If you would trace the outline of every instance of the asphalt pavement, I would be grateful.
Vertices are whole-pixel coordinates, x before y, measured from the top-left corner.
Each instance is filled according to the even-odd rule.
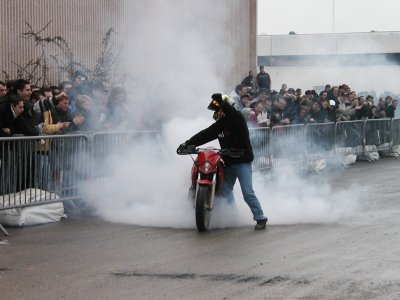
[[[156,228],[106,222],[92,216],[84,215],[71,216],[59,222],[23,228],[6,228],[11,236],[0,235],[0,273],[1,299],[400,299],[400,187],[398,181],[400,173],[400,161],[393,158],[385,158],[375,163],[359,162],[343,171],[323,175],[331,178],[333,190],[356,183],[366,188],[362,198],[363,209],[359,214],[343,222],[277,225],[268,225],[265,231],[257,232],[250,226],[213,230],[202,234],[193,229]]]

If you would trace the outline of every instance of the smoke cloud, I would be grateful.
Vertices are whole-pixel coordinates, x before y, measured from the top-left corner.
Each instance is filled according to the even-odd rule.
[[[177,145],[184,141],[194,133],[210,125],[210,118],[199,117],[195,119],[176,118],[164,125],[160,136],[142,140],[138,143],[128,144],[123,148],[119,148],[118,154],[107,157],[104,165],[112,167],[107,169],[108,175],[86,185],[84,189],[84,198],[97,214],[106,220],[146,226],[182,228],[195,228],[193,202],[187,198],[190,182],[190,173],[192,162],[189,156],[179,156],[175,153]],[[323,176],[303,175],[298,169],[285,166],[266,173],[256,172],[253,177],[255,191],[271,224],[325,223],[340,222],[353,215],[361,209],[359,199],[361,194],[360,188],[353,186],[342,190],[335,188]],[[236,201],[234,206],[230,206],[221,199],[217,199],[211,223],[212,228],[236,227],[254,224],[250,210],[242,197],[240,187],[237,182],[234,192]],[[219,146],[215,141],[209,145]]]
[[[212,112],[206,110],[211,94],[215,92],[230,92],[223,89],[224,79],[219,75],[221,65],[231,65],[235,62],[226,49],[217,50],[211,47],[217,34],[210,40],[202,30],[202,26],[185,13],[185,7],[189,1],[159,1],[143,2],[137,1],[138,10],[144,16],[136,15],[134,24],[122,24],[127,30],[122,30],[122,36],[131,38],[125,38],[123,70],[127,75],[125,85],[130,95],[130,112],[132,119],[142,118],[157,120],[160,133],[156,138],[142,139],[124,145],[106,157],[99,168],[105,168],[106,175],[86,184],[82,189],[84,199],[97,215],[108,221],[150,226],[181,228],[195,228],[193,203],[187,198],[192,162],[189,156],[176,156],[177,146],[212,123]],[[301,177],[293,171],[286,170],[275,173],[254,173],[254,189],[271,224],[316,223],[336,222],[357,210],[357,194],[346,190],[334,193],[328,182],[317,182]],[[217,201],[213,212],[212,223],[213,228],[233,227],[254,224],[250,210],[244,201],[237,182],[234,192],[236,203],[233,207],[221,201]],[[221,26],[216,25],[214,30],[223,36],[224,21],[221,16]],[[213,14],[220,16],[225,15],[214,10]],[[219,146],[215,140],[211,145]]]

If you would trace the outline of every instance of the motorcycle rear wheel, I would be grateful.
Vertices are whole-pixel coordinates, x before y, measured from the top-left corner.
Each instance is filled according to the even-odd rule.
[[[211,203],[210,202],[211,192],[211,188],[208,186],[199,186],[198,194],[197,194],[195,211],[196,223],[197,228],[199,232],[203,232],[207,231],[210,223],[211,211],[211,210],[207,204]]]

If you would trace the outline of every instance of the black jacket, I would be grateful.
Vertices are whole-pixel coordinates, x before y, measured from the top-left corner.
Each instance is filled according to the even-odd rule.
[[[254,158],[252,147],[250,142],[249,131],[245,120],[241,113],[229,104],[225,102],[221,104],[221,108],[225,115],[225,116],[207,128],[201,131],[189,139],[185,144],[190,145],[199,146],[218,138],[221,149],[229,149],[227,148],[241,149],[245,150],[243,155],[240,158],[224,157],[225,165],[230,165],[242,163],[252,162]]]
[[[386,109],[386,117],[389,118],[394,118],[395,116],[395,112],[396,108],[393,107],[395,106],[389,105]]]
[[[16,118],[14,116],[11,110],[11,107],[9,103],[5,102],[5,103],[0,104],[0,137],[8,137],[15,134],[22,134],[28,136],[33,136],[38,135],[34,127],[30,126],[30,125],[26,120],[22,114]],[[11,132],[10,136],[2,130],[4,128],[9,128]]]

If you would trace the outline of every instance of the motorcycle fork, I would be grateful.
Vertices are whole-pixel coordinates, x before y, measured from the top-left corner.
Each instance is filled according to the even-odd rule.
[[[211,186],[211,193],[210,198],[207,204],[207,208],[211,210],[213,209],[214,200],[215,196],[216,182],[216,173],[214,173],[213,176],[211,183],[210,185],[209,180],[207,184],[210,186]],[[198,175],[196,187],[194,201],[194,207],[196,207],[196,201],[200,184],[199,182],[205,180],[201,180],[200,177],[200,172]]]

